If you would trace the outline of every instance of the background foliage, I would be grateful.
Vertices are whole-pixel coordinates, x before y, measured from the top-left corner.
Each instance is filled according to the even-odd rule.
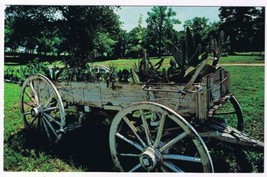
[[[177,46],[181,44],[185,43],[185,30],[180,31],[174,30],[174,25],[178,25],[181,23],[179,19],[175,18],[176,14],[171,7],[161,6],[155,6],[148,13],[148,18],[144,20],[141,15],[137,26],[128,32],[122,29],[119,17],[114,11],[120,7],[108,6],[17,6],[12,5],[5,8],[5,47],[6,57],[19,56],[20,58],[24,54],[32,54],[31,58],[38,54],[40,58],[52,59],[47,56],[59,56],[71,60],[70,65],[81,65],[91,60],[123,58],[137,57],[141,57],[140,47],[147,49],[149,56],[154,56],[171,55],[171,49],[167,42],[170,41]],[[219,22],[210,23],[208,18],[204,17],[196,17],[190,20],[184,21],[184,28],[189,27],[194,35],[195,43],[203,46],[207,46],[210,36],[218,38],[220,31],[224,31],[224,42],[223,47],[226,53],[231,53],[249,51],[264,51],[264,20],[265,8],[247,7],[221,7],[218,13],[220,18]],[[146,21],[148,25],[144,27],[141,26],[142,21]],[[202,48],[201,53],[206,49]],[[24,59],[31,55],[27,55]]]

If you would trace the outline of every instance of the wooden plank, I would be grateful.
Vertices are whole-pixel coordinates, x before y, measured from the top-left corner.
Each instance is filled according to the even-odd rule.
[[[55,84],[59,91],[63,99],[67,101],[72,103],[81,105],[113,109],[113,108],[117,110],[135,102],[146,101],[150,101],[159,103],[164,105],[176,111],[183,116],[195,115],[197,108],[196,109],[197,99],[196,94],[189,93],[181,97],[181,93],[177,93],[178,91],[183,90],[184,86],[179,85],[175,84],[149,84],[149,88],[159,90],[154,92],[142,90],[143,84],[129,83],[114,83],[114,85],[109,85],[108,88],[106,83],[95,83],[73,82],[61,82]],[[150,97],[149,95],[153,94],[153,97]],[[177,105],[179,106],[177,110]]]
[[[221,95],[222,97],[230,93],[230,76],[229,72],[225,71],[224,71],[222,79],[224,80],[221,85],[222,89],[221,87]]]
[[[55,84],[58,89],[63,100],[64,100],[71,103],[82,105],[98,107],[101,107],[101,101],[100,92],[100,88],[99,83],[93,83],[75,82],[57,82],[59,83],[55,83]]]
[[[135,102],[146,101],[148,100],[148,93],[142,89],[142,85],[141,84],[127,83],[119,83],[115,82],[113,86],[109,86],[108,88],[106,84],[100,84],[101,98],[103,106],[104,105],[111,105],[120,107],[124,107],[130,104]]]
[[[202,91],[197,93],[197,109],[196,113],[198,118],[199,118],[200,122],[202,122],[207,119],[208,111],[208,93],[207,89],[203,89]]]
[[[154,99],[149,99],[149,101],[156,102],[164,105],[172,109],[181,115],[185,117],[188,117],[196,114],[196,105],[197,101],[195,93],[188,93],[184,95],[181,94],[183,93],[178,93],[184,90],[185,85],[177,84],[149,84],[146,86],[150,89],[148,90],[153,90],[153,93]]]
[[[209,98],[209,102],[211,105],[221,97],[221,83],[220,85],[221,79],[221,70],[219,70],[221,69],[217,70],[213,73],[207,76],[207,86]]]

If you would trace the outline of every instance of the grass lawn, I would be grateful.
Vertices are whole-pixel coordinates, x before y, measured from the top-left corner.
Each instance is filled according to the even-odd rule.
[[[228,56],[224,57],[221,57],[219,63],[220,64],[238,64],[240,63],[245,64],[260,63],[264,63],[264,60],[257,60],[258,56]],[[121,69],[126,68],[128,69],[133,67],[135,63],[136,63],[141,59],[120,59],[118,60],[113,60],[102,62],[96,62],[93,64],[99,64],[109,66],[111,65],[116,66],[117,69]],[[168,57],[163,57],[165,58],[162,66],[165,67],[170,67],[169,62],[172,57],[170,56],[166,56]],[[153,64],[157,63],[160,59],[153,57],[149,59],[152,63]]]
[[[104,130],[98,127],[94,130],[92,126],[89,129],[78,132],[78,136],[82,136],[82,138],[77,137],[77,134],[73,137],[71,142],[67,142],[67,146],[61,149],[62,152],[57,152],[40,148],[24,146],[25,142],[22,131],[23,125],[22,119],[19,113],[19,101],[20,87],[14,84],[6,83],[4,85],[4,167],[4,171],[108,171],[112,169],[112,167],[106,167],[100,163],[104,163],[109,156],[108,142],[106,145],[107,136],[109,135],[103,132],[108,132],[108,127],[103,127]],[[245,132],[262,141],[264,140],[264,67],[254,67],[226,66],[225,69],[229,71],[231,75],[232,91],[237,98],[243,110],[245,125]],[[263,154],[246,151],[249,161],[252,163],[254,172],[262,172],[263,168]],[[99,62],[99,64],[104,64],[108,66],[112,63],[119,66],[117,68],[130,68],[137,61],[136,59],[128,60],[120,60],[103,62]],[[229,57],[222,57],[220,62],[236,62],[236,58],[231,56]],[[242,56],[242,62],[255,63],[254,59]],[[232,171],[237,170],[230,166],[229,169],[224,169],[227,171]],[[167,57],[164,65],[168,65],[169,56]],[[95,138],[90,138],[90,134],[94,134]],[[157,58],[150,61],[156,62]]]
[[[259,56],[255,55],[254,56],[248,55],[234,55],[236,56],[228,55],[230,56],[221,57],[219,63],[220,64],[236,64],[240,63],[245,64],[260,63],[264,63],[264,59],[258,60]],[[119,59],[115,60],[111,60],[107,61],[95,62],[92,64],[96,65],[115,66],[117,70],[120,70],[125,68],[128,69],[132,68],[133,66],[139,62],[140,62],[141,59]],[[18,63],[10,62],[6,62],[4,67],[5,69],[10,67],[14,68],[18,68],[26,66],[24,65],[19,65]],[[171,56],[168,56],[164,57],[163,67],[169,67],[169,62],[171,58],[174,58]],[[63,63],[60,61],[58,61],[51,64],[49,65],[51,66],[63,66]],[[150,60],[152,63],[153,64],[157,63],[160,59],[156,57],[151,57]]]

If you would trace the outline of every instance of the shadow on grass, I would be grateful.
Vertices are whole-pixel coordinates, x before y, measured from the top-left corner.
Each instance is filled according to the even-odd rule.
[[[82,127],[64,136],[58,145],[52,147],[48,147],[46,141],[39,137],[33,136],[35,135],[33,131],[26,130],[22,130],[10,136],[6,142],[9,147],[25,156],[29,157],[29,160],[35,160],[30,157],[33,149],[35,154],[38,158],[38,154],[43,153],[47,155],[51,156],[56,159],[57,158],[74,167],[74,168],[81,169],[85,171],[94,172],[110,172],[114,171],[114,168],[109,149],[108,135],[109,133],[109,125],[98,124],[89,122],[89,123]]]
[[[74,161],[77,165],[82,167],[89,171],[101,172],[108,171],[110,172],[113,171],[113,164],[110,153],[109,146],[109,126],[105,125],[89,123],[74,132],[72,132],[65,136],[57,147],[56,152],[59,157],[68,162],[69,160]]]
[[[34,150],[37,157],[39,153],[44,153],[53,157],[58,158],[70,165],[78,169],[82,169],[82,171],[93,172],[112,172],[116,171],[111,158],[109,147],[109,125],[101,124],[93,118],[84,126],[66,135],[57,146],[52,147],[48,147],[46,141],[40,141],[40,138],[35,136],[33,132],[23,130],[9,137],[7,142],[9,147],[25,156],[30,156],[30,151]],[[214,141],[208,141],[207,145],[211,155],[213,162],[215,173],[234,172],[251,173],[252,171],[257,172],[263,172],[263,153],[261,158],[255,156],[255,159],[247,158],[246,153],[239,148],[226,145],[220,142]]]

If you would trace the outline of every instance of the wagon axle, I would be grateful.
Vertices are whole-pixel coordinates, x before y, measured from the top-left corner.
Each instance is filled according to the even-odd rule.
[[[162,158],[163,160],[161,153],[155,148],[151,146],[151,147],[146,148],[146,150],[142,153],[140,157],[139,156],[140,163],[143,167],[145,169],[148,171],[149,171],[153,170],[156,166],[162,163]]]
[[[31,112],[31,116],[37,118],[38,117],[42,117],[44,115],[44,111],[42,106],[41,105],[37,105],[39,106],[32,108],[30,112]]]

